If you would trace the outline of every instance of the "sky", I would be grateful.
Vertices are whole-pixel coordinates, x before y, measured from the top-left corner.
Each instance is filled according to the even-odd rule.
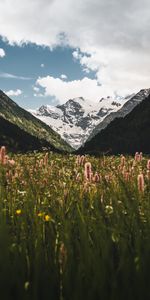
[[[36,108],[44,104],[56,105],[65,102],[69,99],[81,96],[97,103],[102,97],[119,95],[124,96],[137,92],[141,89],[146,88],[150,88],[150,4],[149,0],[78,0],[25,0],[0,0],[0,89],[7,93],[12,99],[25,108]]]

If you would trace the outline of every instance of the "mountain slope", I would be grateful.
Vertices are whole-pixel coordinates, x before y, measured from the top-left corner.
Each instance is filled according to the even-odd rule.
[[[30,110],[31,113],[38,118],[53,128],[57,132],[61,135],[63,139],[67,141],[70,145],[76,149],[80,147],[87,139],[97,124],[103,121],[106,116],[112,112],[118,111],[127,100],[121,99],[116,99],[115,101],[110,97],[105,98],[107,99],[102,98],[98,103],[93,103],[81,97],[77,98],[68,100],[65,104],[54,107],[49,105],[45,106],[41,106],[38,110]]]
[[[100,154],[101,153],[111,153],[115,154],[122,153],[128,153],[132,154],[137,151],[141,151],[145,153],[150,153],[150,144],[149,140],[150,132],[150,95],[134,108],[128,115],[123,118],[117,118],[110,123],[107,128],[103,130],[95,136],[89,141],[81,148],[79,150],[80,153]]]
[[[42,139],[46,141],[46,145],[48,143],[55,148],[65,151],[70,151],[71,147],[61,138],[59,134],[55,133],[51,128],[41,121],[35,117],[27,111],[20,107],[13,101],[4,93],[0,90],[0,116],[7,120],[8,121],[16,125],[21,129],[33,136],[34,136],[39,139]]]
[[[21,129],[16,125],[8,121],[2,117],[0,115],[0,146],[5,145],[9,151],[16,152],[20,151],[21,152],[31,151],[36,150],[40,150],[44,147],[46,147],[53,151],[57,151],[57,149],[56,149],[52,146],[47,141],[39,139],[32,135]]]
[[[96,126],[93,130],[88,139],[88,141],[90,140],[98,133],[103,129],[105,129],[108,125],[109,124],[116,118],[120,118],[124,117],[131,112],[134,108],[135,107],[147,97],[150,95],[150,89],[143,89],[138,93],[134,95],[126,97],[125,100],[127,100],[123,106],[117,111],[116,112],[112,112],[107,116],[105,117],[103,121]]]

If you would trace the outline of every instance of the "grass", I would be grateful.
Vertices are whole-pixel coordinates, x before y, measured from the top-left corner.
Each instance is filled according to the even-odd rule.
[[[46,154],[35,153],[24,155],[13,155],[15,164],[0,165],[0,299],[4,300],[24,300],[28,299],[37,300],[41,299],[64,300],[134,300],[149,299],[150,234],[150,179],[147,167],[147,156],[137,161],[132,157],[121,158],[112,156],[96,158],[87,156],[82,158],[71,155],[64,156],[52,153]],[[93,173],[90,180],[85,180],[84,166],[87,161],[91,163]],[[139,174],[144,174],[144,188],[141,190],[137,179]],[[95,183],[94,172],[98,173],[98,179]]]

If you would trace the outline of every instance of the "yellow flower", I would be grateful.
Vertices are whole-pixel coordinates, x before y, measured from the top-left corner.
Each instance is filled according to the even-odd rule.
[[[45,215],[45,221],[48,222],[52,219],[51,218],[49,215]]]
[[[21,209],[17,209],[16,212],[17,215],[20,215],[22,213]]]
[[[38,217],[42,217],[43,215],[42,211],[41,213],[40,211],[38,214]]]

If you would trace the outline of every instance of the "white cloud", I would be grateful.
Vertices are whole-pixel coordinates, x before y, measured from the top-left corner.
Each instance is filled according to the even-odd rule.
[[[41,93],[34,93],[33,96],[38,98],[41,97],[45,97],[45,95]]]
[[[13,74],[9,73],[5,73],[1,72],[0,74],[0,78],[11,79],[25,80],[29,80],[34,79],[29,77],[20,76]]]
[[[64,74],[61,74],[60,78],[66,80],[67,78],[68,77]]]
[[[126,49],[123,51],[119,49],[113,48],[110,50],[105,48],[97,49],[91,48],[89,52],[85,53],[81,53],[78,49],[73,52],[73,57],[78,60],[83,68],[83,70],[87,72],[92,71],[96,72],[96,76],[97,80],[102,86],[101,95],[104,96],[103,91],[108,90],[110,94],[117,92],[121,95],[125,95],[134,92],[138,92],[140,88],[150,88],[150,68],[149,70],[150,62],[150,57],[148,53],[142,54],[144,53],[132,53],[132,51]]]
[[[3,58],[6,54],[4,50],[5,49],[0,48],[0,58]]]
[[[8,94],[6,95],[11,97],[12,96],[20,96],[22,93],[23,92],[19,89],[15,90],[13,90],[5,91],[5,94]]]
[[[0,1],[0,35],[7,39],[11,44],[15,43],[19,44],[31,42],[52,48],[56,46],[66,45],[78,49],[74,54],[74,58],[78,60],[87,74],[91,69],[97,73],[97,80],[103,84],[103,90],[109,89],[112,91],[117,90],[123,93],[127,90],[131,92],[144,87],[150,87],[150,58],[149,54],[150,50],[150,0],[141,0],[84,0],[85,1],[77,0],[25,0],[27,1],[14,0],[12,5],[12,0]]]
[[[81,80],[65,81],[59,78],[55,78],[51,76],[47,76],[42,78],[41,77],[37,80],[36,84],[45,89],[45,96],[49,96],[54,97],[61,103],[63,103],[69,99],[75,98],[81,96],[87,99],[92,99],[90,100],[96,101],[100,100],[102,94],[106,96],[109,94],[109,95],[113,95],[112,91],[107,89],[105,91],[105,87],[101,87],[98,83],[96,79],[90,79],[86,77],[85,77]]]
[[[33,89],[37,94],[40,90],[40,88],[35,86],[34,85]]]

